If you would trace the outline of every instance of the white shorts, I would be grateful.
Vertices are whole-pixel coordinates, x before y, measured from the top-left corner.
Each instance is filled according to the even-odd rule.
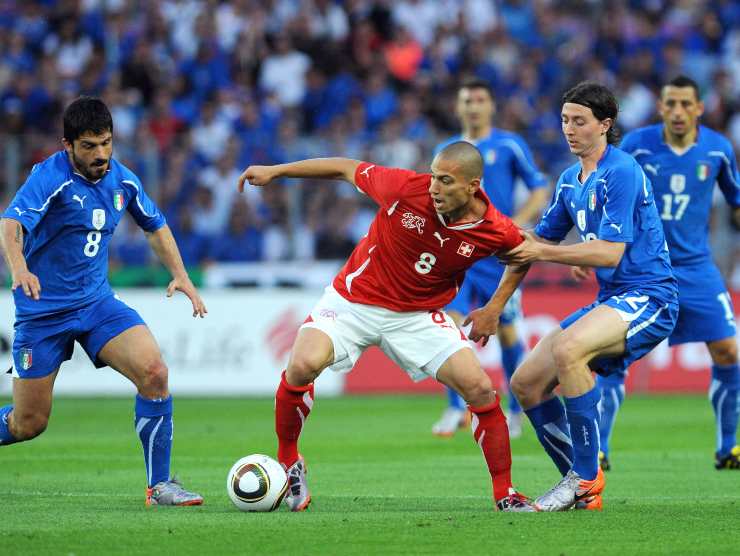
[[[347,372],[351,370],[366,348],[376,345],[392,360],[408,373],[412,380],[419,381],[429,377],[436,378],[437,371],[451,355],[464,348],[472,349],[470,343],[451,318],[443,311],[398,312],[380,307],[349,302],[329,286],[322,297],[312,310],[309,319],[301,327],[315,328],[327,334],[332,339],[334,350],[334,362],[328,367],[335,372]]]

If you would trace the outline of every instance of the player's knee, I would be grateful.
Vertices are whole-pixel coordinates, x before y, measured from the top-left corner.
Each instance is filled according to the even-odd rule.
[[[725,341],[717,342],[711,345],[710,352],[712,356],[713,363],[717,365],[726,366],[732,365],[738,362],[738,349],[737,342],[733,340]]]
[[[42,434],[46,429],[48,425],[48,415],[40,414],[35,414],[17,415],[13,414],[13,426],[11,431],[14,437],[19,440],[30,440]]]
[[[146,363],[143,367],[141,374],[140,384],[137,385],[141,393],[148,397],[162,397],[166,394],[168,387],[168,368],[161,358],[157,358]]]
[[[312,383],[319,375],[323,368],[322,363],[313,354],[301,353],[293,353],[286,369],[287,380],[290,384],[302,386]]]
[[[526,373],[517,371],[512,377],[510,383],[510,388],[511,392],[522,406],[526,408],[539,404],[539,398],[541,394],[538,381]]]
[[[581,350],[581,346],[577,340],[568,336],[561,335],[557,342],[552,345],[552,355],[558,373],[570,371],[575,366],[579,364],[581,358],[580,354]]]
[[[482,371],[474,377],[470,377],[460,381],[458,385],[459,392],[468,404],[475,406],[485,405],[490,402],[493,391],[492,382],[486,373]]]

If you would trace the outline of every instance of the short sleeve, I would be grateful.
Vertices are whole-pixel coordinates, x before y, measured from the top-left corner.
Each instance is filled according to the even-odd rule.
[[[528,146],[522,139],[517,137],[516,139],[512,139],[512,148],[515,156],[513,157],[516,173],[523,181],[528,189],[531,190],[547,186],[547,180],[545,176],[537,167],[534,161],[534,158]]]
[[[498,253],[506,252],[516,247],[524,241],[524,239],[520,230],[516,224],[508,217],[504,217],[501,222],[502,226],[502,231],[501,244],[497,252]]]
[[[46,177],[40,165],[35,165],[26,181],[20,188],[11,202],[2,215],[5,218],[11,218],[20,222],[28,232],[32,231],[46,214],[54,199],[64,188],[70,184],[72,180],[62,183],[54,183]]]
[[[541,220],[535,229],[535,233],[539,236],[547,240],[560,242],[564,239],[573,226],[573,222],[571,217],[567,210],[563,196],[563,190],[573,186],[570,186],[559,181],[553,193],[553,198],[549,208],[545,211]]]
[[[726,147],[717,153],[720,158],[720,166],[717,178],[718,185],[729,205],[733,207],[740,207],[740,176],[738,172],[738,164],[732,148],[728,141]]]
[[[633,241],[633,225],[635,209],[639,192],[648,191],[648,183],[647,178],[639,165],[635,162],[617,167],[607,176],[606,183],[602,182],[604,200],[602,217],[598,233],[598,238],[607,241],[628,243]]]
[[[357,168],[355,172],[355,185],[357,189],[364,193],[374,200],[382,207],[387,207],[399,198],[399,194],[404,187],[408,180],[418,174],[409,170],[385,167],[365,162],[362,162]]]
[[[121,182],[126,185],[133,194],[128,203],[127,209],[139,226],[146,232],[153,232],[164,226],[166,222],[165,218],[151,198],[146,193],[141,183],[137,177],[133,174]]]
[[[619,146],[620,149],[629,154],[632,154],[637,148],[637,134],[634,130],[625,135],[621,142]]]

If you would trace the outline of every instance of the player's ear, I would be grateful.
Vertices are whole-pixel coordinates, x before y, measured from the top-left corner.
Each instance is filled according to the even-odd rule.
[[[61,138],[61,142],[64,148],[67,152],[71,152],[73,148],[73,147],[72,143],[65,138]]]
[[[475,192],[480,188],[481,184],[481,179],[479,178],[475,178],[469,182],[469,185],[471,189],[471,192]]]
[[[697,117],[703,115],[705,108],[704,102],[700,100],[697,103],[697,111],[696,113]]]

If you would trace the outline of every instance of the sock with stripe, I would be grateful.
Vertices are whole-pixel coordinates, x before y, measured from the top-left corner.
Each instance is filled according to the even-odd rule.
[[[449,387],[446,387],[448,399],[448,407],[456,409],[463,411],[466,407],[466,403],[462,397],[453,389]]]
[[[598,406],[600,399],[600,391],[595,385],[591,390],[579,396],[573,397],[564,397],[566,413],[573,443],[574,457],[573,469],[583,480],[592,480],[596,478],[598,471],[598,453],[600,449],[599,432],[599,419]]]
[[[625,398],[624,375],[613,374],[606,377],[599,375],[596,378],[596,384],[601,393],[599,430],[601,447],[601,451],[608,457],[609,453],[609,443],[615,422],[617,414]]]
[[[135,404],[135,427],[142,444],[146,469],[148,486],[152,487],[158,483],[170,480],[170,457],[173,438],[173,405],[172,396],[162,399],[148,400],[137,394]]]
[[[740,366],[737,364],[724,366],[712,365],[712,379],[709,394],[709,398],[714,411],[717,429],[717,453],[722,456],[727,455],[736,444],[736,436],[739,412],[738,403],[738,396],[740,384]]]
[[[496,501],[506,497],[512,488],[511,475],[511,453],[508,428],[505,417],[501,409],[499,396],[496,395],[495,401],[484,407],[469,407],[472,414],[472,427],[474,438],[482,450],[485,459],[492,479],[494,497]]]
[[[532,425],[539,440],[546,452],[551,458],[563,476],[571,469],[574,458],[572,441],[564,407],[559,398],[554,397],[525,411]]]
[[[12,435],[9,429],[8,422],[8,418],[13,408],[13,404],[0,408],[0,445],[5,445],[12,444],[19,441]]]
[[[298,440],[305,422],[312,408],[314,400],[314,383],[302,387],[289,385],[285,378],[285,372],[283,372],[276,394],[275,403],[275,427],[278,439],[278,461],[286,467],[290,467],[299,458],[298,445]]]
[[[516,370],[524,353],[524,345],[519,339],[515,344],[509,347],[501,347],[502,366],[507,379],[507,385],[510,384],[511,378]],[[520,413],[522,409],[514,395],[510,392],[508,400],[508,408],[510,413]]]

